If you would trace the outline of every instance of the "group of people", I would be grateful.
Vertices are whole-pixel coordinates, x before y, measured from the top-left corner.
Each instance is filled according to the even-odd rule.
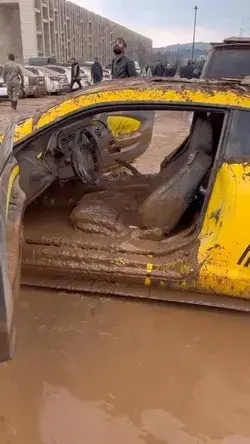
[[[135,65],[133,61],[125,54],[127,48],[127,44],[123,38],[118,38],[115,43],[113,50],[114,54],[114,57],[111,64],[111,74],[112,78],[119,78],[134,77],[137,75]],[[102,81],[103,77],[103,69],[97,57],[94,62],[91,68],[91,77],[94,84]],[[71,61],[72,65],[71,72],[71,91],[75,83],[77,83],[80,89],[82,88],[80,80],[80,66],[78,62],[73,58]]]
[[[14,55],[11,52],[8,57],[8,62],[6,62],[3,68],[3,79],[7,86],[7,91],[12,108],[16,111],[20,88],[24,86],[24,79],[21,67],[17,62],[16,64]],[[136,77],[137,74],[134,62],[125,54],[127,48],[127,44],[123,38],[118,38],[116,41],[113,49],[114,55],[111,66],[111,74],[112,78],[117,78]],[[73,57],[71,60],[71,82],[70,87],[72,92],[74,84],[78,84],[79,89],[82,89],[80,67],[79,63]],[[96,57],[91,68],[91,74],[93,83],[101,82],[103,78],[103,68]]]
[[[134,61],[129,58],[126,54],[127,44],[123,38],[117,38],[113,49],[114,55],[111,65],[111,75],[113,79],[118,78],[136,77],[137,75]],[[3,77],[4,81],[7,85],[8,94],[12,108],[16,111],[20,87],[24,85],[24,80],[21,67],[15,61],[14,55],[11,52],[8,57],[8,62],[4,65],[3,72]],[[146,65],[142,72],[143,77],[157,76],[162,77],[174,77],[178,70],[179,77],[184,77],[189,79],[194,78],[198,78],[200,75],[200,68],[191,61],[190,61],[184,66],[181,67],[166,65],[159,60],[155,66],[153,67]],[[70,86],[72,92],[75,82],[78,86],[82,90],[80,67],[79,63],[73,57],[71,60],[71,82]],[[95,58],[94,62],[91,68],[91,75],[93,83],[95,84],[102,81],[103,77],[103,70],[98,58]]]
[[[202,66],[201,65],[190,60],[184,65],[178,66],[178,64],[169,64],[165,63],[165,64],[160,60],[159,60],[154,67],[150,68],[149,66],[149,75],[151,75],[159,77],[173,77],[178,74],[181,78],[191,79],[194,78],[199,78],[201,73]]]

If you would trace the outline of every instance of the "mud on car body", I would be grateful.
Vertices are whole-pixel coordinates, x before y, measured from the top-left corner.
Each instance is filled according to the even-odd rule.
[[[249,310],[250,286],[250,246],[248,226],[248,205],[250,186],[250,173],[248,131],[250,116],[250,89],[246,86],[221,82],[157,80],[134,79],[123,82],[108,82],[75,95],[19,123],[15,130],[13,147],[5,164],[12,159],[20,170],[19,183],[27,198],[23,205],[23,193],[18,199],[20,209],[17,220],[23,220],[24,226],[21,278],[23,284],[89,292],[177,301]],[[150,143],[154,119],[156,110],[191,111],[194,116],[189,135],[161,164],[159,173],[155,175],[142,175],[127,164],[136,154],[134,150],[139,146],[141,154]],[[126,165],[132,174],[114,177],[105,176],[104,171],[120,163]],[[11,292],[2,289],[2,325],[5,325]],[[9,343],[10,330],[5,329],[5,360],[11,356]],[[8,242],[5,240],[6,252],[2,256],[7,271]],[[19,253],[11,257],[10,263],[20,264]],[[11,273],[5,272],[9,288],[13,288]],[[2,238],[6,238],[9,222],[5,219]],[[3,143],[11,145],[11,134],[7,134]],[[6,204],[1,213],[6,214]],[[20,223],[16,232],[20,234]]]

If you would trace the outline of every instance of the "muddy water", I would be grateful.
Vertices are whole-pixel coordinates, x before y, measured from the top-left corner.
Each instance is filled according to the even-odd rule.
[[[23,289],[17,304],[18,343],[14,361],[0,367],[0,444],[245,444],[250,443],[250,356],[249,352],[250,320],[249,315],[191,308],[166,304],[148,303],[126,300],[87,297],[80,295]],[[139,168],[146,173],[149,166],[157,172],[164,155],[174,149],[185,135],[186,123],[181,124],[177,138],[175,120],[169,116],[169,126],[158,119],[154,129],[158,135],[147,152],[138,162]],[[160,136],[165,128],[165,137]]]
[[[0,367],[0,444],[118,444],[173,444],[180,443],[187,444],[202,443],[245,444],[250,442],[250,387],[249,316],[219,311],[200,310],[167,304],[145,303],[128,300],[97,298],[61,293],[45,292],[23,289],[18,305],[17,315],[19,338],[15,360]]]

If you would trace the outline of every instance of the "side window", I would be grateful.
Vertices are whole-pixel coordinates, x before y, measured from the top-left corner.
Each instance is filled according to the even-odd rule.
[[[228,137],[226,145],[225,157],[227,160],[237,158],[241,158],[245,159],[249,161],[250,159],[250,111],[234,111],[233,117],[232,119]]]

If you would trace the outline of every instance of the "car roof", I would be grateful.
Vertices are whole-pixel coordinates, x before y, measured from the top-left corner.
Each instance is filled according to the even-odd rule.
[[[31,68],[36,69],[43,71],[47,73],[55,76],[60,75],[60,73],[58,73],[52,70],[46,65],[39,66],[33,65],[25,65],[26,70],[27,69]]]
[[[53,64],[49,64],[44,66],[49,69],[52,68],[60,68],[66,70],[72,69],[71,68],[71,67],[67,65],[59,65]]]
[[[55,103],[51,104],[47,104],[39,110],[23,120],[19,122],[15,132],[14,141],[18,142],[47,126],[59,121],[73,113],[98,105],[119,104],[130,102],[132,104],[147,102],[152,103],[184,105],[203,106],[208,108],[215,107],[222,109],[229,108],[239,108],[250,109],[250,80],[245,83],[239,81],[197,80],[183,80],[160,78],[131,78],[127,79],[113,80],[88,87],[78,92],[65,96]]]
[[[21,66],[21,67],[23,74],[29,77],[36,77],[38,76],[27,69],[23,66]]]
[[[250,44],[250,37],[238,37],[232,36],[234,37],[229,37],[220,42],[211,42],[210,44],[212,48],[222,47],[229,48],[245,48],[249,48]]]

